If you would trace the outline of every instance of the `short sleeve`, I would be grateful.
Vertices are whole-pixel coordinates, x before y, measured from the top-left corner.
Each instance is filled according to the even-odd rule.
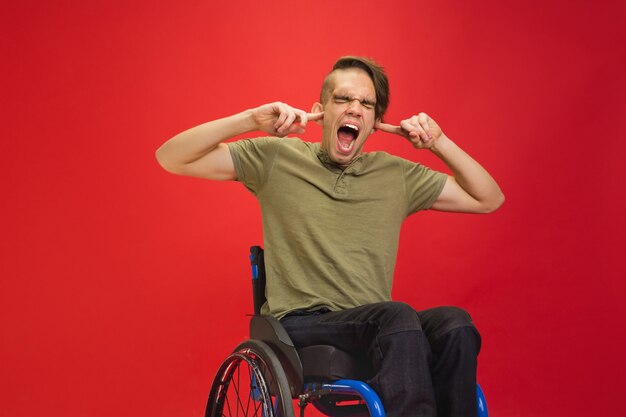
[[[439,196],[444,186],[448,176],[445,174],[431,169],[420,164],[407,161],[403,161],[403,169],[408,205],[408,213],[411,214],[421,210],[429,209],[434,203]]]
[[[281,138],[269,137],[264,138],[246,139],[233,142],[227,143],[233,161],[237,176],[237,181],[241,182],[249,190],[256,195],[261,189],[267,180],[280,143]]]

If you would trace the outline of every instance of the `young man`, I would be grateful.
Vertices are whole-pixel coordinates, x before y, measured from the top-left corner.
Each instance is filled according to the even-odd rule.
[[[245,185],[259,200],[263,216],[265,253],[268,280],[266,289],[267,301],[262,312],[279,318],[298,348],[312,344],[331,344],[349,352],[362,352],[365,347],[374,374],[368,382],[379,394],[389,416],[470,416],[476,414],[475,389],[476,358],[480,347],[480,337],[466,312],[452,306],[417,312],[408,305],[391,301],[391,291],[400,227],[407,215],[426,209],[472,213],[486,213],[496,210],[505,199],[494,179],[475,161],[446,136],[435,121],[424,113],[405,119],[398,126],[382,123],[389,96],[387,77],[381,67],[369,59],[357,57],[340,58],[324,81],[320,97],[310,114],[282,103],[271,103],[189,129],[166,142],[157,152],[158,162],[170,172],[215,180],[236,180]],[[452,172],[450,176],[383,152],[363,153],[363,144],[375,130],[405,137],[416,149],[428,149],[445,162]],[[321,144],[283,137],[293,134],[302,134],[310,120],[320,124],[323,130]],[[271,137],[222,143],[229,138],[256,130],[267,132]]]

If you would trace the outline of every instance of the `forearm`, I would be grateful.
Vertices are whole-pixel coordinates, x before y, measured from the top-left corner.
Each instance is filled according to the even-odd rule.
[[[504,201],[504,196],[498,185],[491,175],[475,160],[451,140],[443,134],[429,149],[449,167],[453,174],[454,180],[458,185],[473,201],[469,205],[463,204],[464,208],[469,206],[469,209],[459,211],[481,212],[485,213],[495,211]],[[441,209],[446,209],[445,200],[440,206]]]
[[[202,124],[182,132],[165,142],[156,152],[156,157],[160,165],[167,170],[176,173],[181,173],[186,165],[196,162],[216,149],[221,142],[236,136],[256,129],[251,117],[252,110],[246,111],[224,118]]]

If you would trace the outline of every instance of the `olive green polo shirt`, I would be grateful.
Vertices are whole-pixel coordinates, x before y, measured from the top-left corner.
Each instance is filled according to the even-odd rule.
[[[343,170],[330,161],[327,153],[320,149],[320,143],[310,143],[294,138],[268,138],[244,140],[228,143],[238,178],[258,199],[262,212],[267,280],[266,291],[267,301],[261,312],[280,318],[292,310],[326,307],[333,311],[391,299],[391,291],[401,225],[408,215],[430,207],[439,195],[448,176],[423,166],[383,152],[363,153]]]

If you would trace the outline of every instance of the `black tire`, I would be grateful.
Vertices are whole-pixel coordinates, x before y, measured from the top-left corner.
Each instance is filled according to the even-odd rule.
[[[263,342],[256,340],[249,340],[240,344],[226,360],[221,365],[213,382],[209,396],[205,417],[294,417],[294,411],[288,381],[279,360],[269,346]]]

